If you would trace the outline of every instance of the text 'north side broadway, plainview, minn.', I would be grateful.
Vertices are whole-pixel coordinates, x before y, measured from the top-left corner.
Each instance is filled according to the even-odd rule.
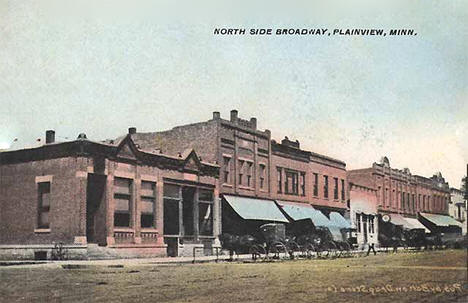
[[[333,29],[317,27],[319,28],[249,28],[251,29],[243,28],[230,28],[220,27],[213,30],[213,35],[226,36],[242,36],[246,35],[251,36],[383,36],[381,37],[390,36],[416,36],[417,32],[413,29],[390,29],[368,28],[335,28]]]

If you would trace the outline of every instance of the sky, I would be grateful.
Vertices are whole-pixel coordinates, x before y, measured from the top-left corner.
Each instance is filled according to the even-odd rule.
[[[59,142],[74,139],[83,131],[92,141],[121,136],[132,126],[143,132],[166,130],[178,125],[208,120],[214,111],[220,111],[223,118],[229,119],[229,110],[237,109],[241,118],[257,117],[259,129],[271,129],[273,139],[280,140],[285,136],[300,140],[302,148],[343,160],[349,169],[369,167],[383,156],[387,156],[393,168],[409,168],[413,174],[429,176],[440,170],[451,186],[459,187],[468,162],[468,41],[466,29],[468,24],[468,3],[464,1],[378,1],[348,1],[346,5],[331,0],[327,5],[314,1],[267,1],[226,3],[222,1],[179,1],[176,6],[168,1],[134,1],[130,3],[115,1],[86,2],[48,1],[0,1],[0,149],[16,149],[38,145],[37,138],[44,138],[45,129],[54,129]],[[417,35],[393,37],[367,36],[219,36],[213,34],[214,28],[312,28],[345,29],[349,28],[414,29]]]

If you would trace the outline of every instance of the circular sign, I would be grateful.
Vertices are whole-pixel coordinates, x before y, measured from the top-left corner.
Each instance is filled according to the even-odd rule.
[[[386,222],[390,222],[391,219],[389,215],[385,214],[387,215],[383,215],[382,217],[382,221]]]

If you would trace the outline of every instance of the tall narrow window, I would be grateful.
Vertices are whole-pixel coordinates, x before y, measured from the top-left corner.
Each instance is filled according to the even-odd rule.
[[[252,187],[253,184],[252,179],[253,163],[251,162],[247,162],[247,185],[248,187]]]
[[[337,200],[338,200],[338,178],[335,177],[334,180],[334,199]]]
[[[212,190],[199,189],[198,207],[199,213],[199,234],[203,236],[213,236],[213,199],[214,195]]]
[[[303,196],[305,196],[305,187],[306,189],[305,182],[306,184],[305,177],[305,172],[301,172],[300,175],[300,190],[301,190],[300,194]]]
[[[227,156],[223,157],[224,175],[223,182],[227,184],[231,183],[230,182],[230,174],[231,168],[230,170],[231,158],[229,157],[225,157]]]
[[[239,171],[238,176],[238,184],[241,185],[243,184],[244,167],[244,162],[243,160],[239,160],[239,164],[238,171]]]
[[[341,200],[344,201],[345,201],[346,197],[345,196],[345,183],[344,179],[341,179]]]
[[[361,216],[360,214],[356,214],[356,226],[357,232],[361,232]]]
[[[298,172],[294,171],[288,171],[287,169],[286,173],[285,184],[285,193],[290,194],[298,195],[298,187],[299,189],[298,182]]]
[[[277,167],[277,179],[278,193],[282,193],[282,169],[279,167]]]
[[[264,183],[265,177],[265,164],[259,164],[259,181],[260,189],[264,189],[265,185]]]
[[[328,176],[324,175],[324,184],[323,188],[324,194],[324,198],[328,198]]]
[[[140,222],[142,228],[151,228],[155,227],[155,201],[156,193],[155,191],[156,185],[154,182],[142,181],[141,184],[141,207]]]
[[[374,216],[369,216],[369,231],[370,233],[374,233],[375,232],[374,225]]]
[[[115,204],[114,219],[114,226],[119,227],[131,227],[131,202],[132,198],[131,191],[132,180],[128,179],[120,178],[115,177],[114,182],[114,200]]]
[[[164,211],[164,235],[180,235],[180,216],[179,218],[180,210],[180,204],[182,200],[182,195],[181,187],[177,185],[165,183],[163,187]]]
[[[313,193],[314,196],[318,196],[318,174],[316,173],[312,174],[314,175]]]
[[[50,227],[49,215],[50,207],[50,182],[40,182],[42,183],[38,183],[38,225],[37,223],[38,228],[46,228],[46,229]]]
[[[405,209],[405,194],[404,192],[400,192],[401,194],[400,200],[401,199],[400,203],[400,207],[403,209]]]

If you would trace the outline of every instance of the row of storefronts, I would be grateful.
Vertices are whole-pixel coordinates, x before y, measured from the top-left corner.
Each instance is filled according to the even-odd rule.
[[[337,242],[353,238],[356,245],[379,244],[387,223],[408,228],[412,226],[432,232],[459,232],[446,217],[449,190],[441,175],[428,178],[410,175],[409,171],[391,170],[387,158],[368,169],[348,171],[343,161],[301,149],[299,141],[285,138],[279,142],[272,140],[270,130],[258,131],[256,117],[245,120],[238,117],[237,111],[233,109],[229,120],[223,119],[217,111],[210,120],[177,127],[163,132],[137,132],[136,128],[129,128],[128,133],[118,138],[97,142],[89,140],[81,133],[76,140],[56,143],[54,131],[47,131],[45,145],[38,147],[0,153],[0,207],[0,256],[30,257],[39,252],[48,254],[57,242],[65,244],[73,256],[77,258],[126,256],[176,256],[198,254],[210,254],[220,247],[219,234],[254,234],[264,222],[284,223],[291,229],[326,228]]]

